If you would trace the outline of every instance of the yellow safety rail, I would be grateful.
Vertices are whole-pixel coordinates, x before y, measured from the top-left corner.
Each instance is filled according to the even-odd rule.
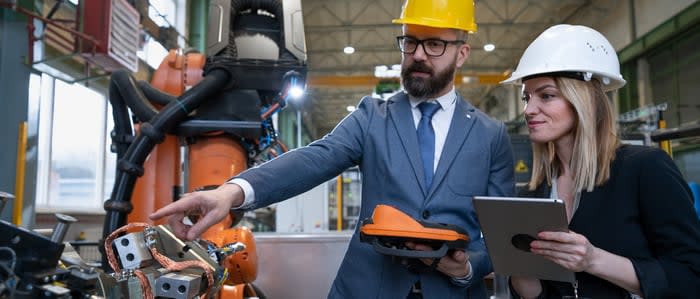
[[[343,178],[342,174],[340,175],[339,175],[337,179],[336,190],[336,196],[337,218],[337,231],[342,231],[342,222],[343,208],[342,204],[343,200],[342,199],[343,195],[342,192]]]
[[[25,171],[25,162],[27,142],[27,122],[23,122],[19,124],[18,135],[16,163],[15,195],[15,198],[13,212],[13,223],[19,227],[22,223],[22,215]]]

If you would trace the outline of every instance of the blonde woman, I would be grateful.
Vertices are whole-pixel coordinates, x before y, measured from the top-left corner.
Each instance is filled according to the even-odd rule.
[[[700,222],[693,211],[692,196],[687,183],[670,157],[658,148],[621,144],[616,134],[615,118],[606,93],[626,84],[619,72],[619,63],[615,51],[605,37],[593,29],[584,26],[556,25],[543,32],[526,50],[516,70],[504,83],[523,83],[524,113],[533,147],[532,175],[526,196],[560,198],[565,202],[570,232],[540,232],[530,245],[533,253],[544,257],[576,273],[576,282],[572,284],[527,277],[510,277],[514,294],[523,298],[559,298],[576,295],[588,298],[700,298]]]

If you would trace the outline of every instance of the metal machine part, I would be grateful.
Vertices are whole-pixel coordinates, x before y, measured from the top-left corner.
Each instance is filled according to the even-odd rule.
[[[207,53],[217,53],[224,49],[228,45],[229,39],[228,29],[230,25],[230,16],[231,2],[226,0],[213,0],[210,2],[209,17],[207,40]]]
[[[14,195],[11,194],[6,192],[0,191],[0,213],[3,211],[4,207],[9,200],[14,199]]]
[[[207,42],[207,56],[217,55],[224,49],[232,46],[231,44],[236,42],[231,40],[234,36],[233,24],[236,17],[243,15],[243,11],[250,9],[260,9],[267,10],[280,24],[278,25],[284,29],[280,34],[279,38],[284,41],[283,45],[284,49],[278,49],[280,53],[287,52],[293,56],[296,60],[303,62],[307,60],[301,0],[295,0],[259,1],[235,1],[236,6],[232,7],[231,1],[227,0],[213,0],[210,2],[209,15],[210,15],[208,27]],[[247,45],[254,46],[259,46],[255,43],[242,43],[233,45],[234,47]],[[281,5],[281,11],[279,5]]]
[[[284,107],[292,95],[289,91],[306,85],[307,61],[301,6],[301,0],[211,0],[206,54],[172,50],[155,72],[151,83],[139,82],[125,71],[113,71],[110,82],[110,98],[115,124],[112,139],[118,162],[116,180],[110,197],[104,205],[107,212],[102,235],[112,241],[118,228],[141,222],[147,222],[147,216],[156,209],[178,199],[183,192],[192,192],[204,186],[216,185],[247,168],[270,158],[267,151],[278,146],[284,152],[286,148],[277,135],[272,116]],[[182,242],[162,227],[155,227],[158,243],[152,247],[148,235],[136,238],[145,241],[130,245],[148,249],[158,263],[142,265],[147,255],[119,255],[119,262],[133,268],[114,285],[124,286],[128,280],[145,282],[144,273],[148,272],[153,282],[161,276],[152,270],[161,266],[174,273],[173,264],[191,264],[208,275],[207,289],[222,284],[218,298],[241,298],[230,290],[240,290],[237,294],[254,295],[252,283],[257,275],[257,257],[252,231],[233,227],[232,215],[203,234],[201,243]],[[103,267],[109,272],[111,267],[121,276],[121,268],[111,255],[108,264],[103,259]],[[172,262],[161,263],[165,256]],[[121,294],[131,294],[127,287]],[[213,272],[215,282],[210,281]]]
[[[69,289],[57,285],[48,284],[40,286],[41,291],[39,292],[42,294],[43,298],[52,298],[69,299],[71,298],[70,291]]]
[[[283,5],[284,15],[284,26],[285,46],[287,50],[295,56],[298,60],[303,61],[307,60],[305,40],[302,8],[300,0],[293,1],[284,1]]]
[[[245,250],[246,246],[238,242],[219,247],[207,241],[186,242],[178,239],[166,225],[152,226],[131,223],[146,228],[140,232],[132,232],[106,243],[105,247],[114,245],[119,254],[112,254],[124,268],[116,267],[117,272],[112,275],[100,275],[101,294],[108,298],[177,298],[190,299],[207,294],[209,296],[218,293],[223,283],[228,280],[234,270],[228,270],[222,266],[227,257],[234,254]],[[209,281],[207,277],[210,272],[214,281]]]
[[[39,234],[24,228],[16,226],[10,223],[0,220],[0,247],[8,248],[15,252],[15,256],[16,262],[14,267],[14,272],[20,274],[27,274],[47,271],[55,269],[64,246],[63,244],[54,242],[48,238]]]
[[[167,226],[162,225],[155,227],[159,235],[158,244],[162,249],[162,253],[177,262],[195,260],[204,262],[217,272],[223,272],[223,270],[217,261],[213,260],[210,253],[207,248],[204,247],[197,242],[185,242],[176,237],[172,231]]]
[[[41,298],[51,299],[60,298],[90,298],[96,293],[98,270],[85,264],[68,243],[62,243],[68,224],[61,222],[54,231],[59,233],[53,239],[39,233],[12,224],[4,221],[0,221],[0,264],[2,268],[0,272],[0,298],[28,299]],[[62,217],[59,221],[74,220],[71,216]],[[66,261],[71,261],[73,263],[59,264],[59,259]],[[64,258],[63,252],[67,246],[69,254]]]
[[[0,271],[0,298],[125,298],[200,298],[205,295],[209,298],[215,297],[224,282],[239,274],[233,269],[224,268],[223,264],[237,253],[243,254],[247,247],[239,242],[232,242],[220,247],[207,241],[187,242],[180,240],[165,226],[148,226],[141,232],[132,232],[111,241],[108,246],[114,245],[119,254],[111,253],[125,270],[109,275],[85,262],[69,243],[56,242],[38,233],[0,221],[0,263],[5,271]],[[59,220],[75,220],[70,216],[60,215]],[[58,228],[59,236],[55,239],[63,239],[64,232],[60,233],[65,228]]]
[[[242,251],[246,249],[246,247],[243,243],[237,242],[233,243],[227,244],[220,248],[214,250],[220,257],[222,260],[231,255],[237,252],[238,252]]]
[[[155,296],[160,297],[179,299],[189,299],[198,295],[200,291],[201,277],[196,275],[181,273],[168,273],[156,279]]]
[[[290,71],[296,71],[304,80],[307,70],[306,63],[307,57],[302,13],[300,0],[243,0],[239,1],[213,0],[210,4],[210,16],[208,29],[205,74],[212,68],[224,68],[230,72],[233,78],[227,87],[239,90],[255,90],[264,98],[266,93],[282,90],[284,82],[283,75]],[[306,85],[303,79],[299,86]]]
[[[51,236],[51,241],[58,243],[62,243],[69,228],[72,223],[77,222],[77,219],[71,216],[63,214],[57,213],[55,215],[57,219],[57,223],[55,227]]]
[[[138,232],[136,233],[131,233],[118,238],[114,242],[123,268],[132,270],[147,266],[153,262],[153,258],[146,245],[143,232]]]

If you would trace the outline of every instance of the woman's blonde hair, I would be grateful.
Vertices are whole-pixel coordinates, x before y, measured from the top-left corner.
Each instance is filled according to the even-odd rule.
[[[595,186],[599,186],[606,182],[610,176],[611,163],[620,144],[617,134],[614,114],[608,97],[603,91],[601,84],[598,80],[585,81],[563,77],[553,77],[562,95],[573,108],[577,117],[574,130],[574,146],[570,163],[571,169],[574,173],[573,183],[576,193],[585,190],[591,192]],[[553,142],[542,144],[533,143],[533,164],[532,175],[528,187],[533,190],[545,180],[550,186],[554,176],[563,168],[556,154]]]

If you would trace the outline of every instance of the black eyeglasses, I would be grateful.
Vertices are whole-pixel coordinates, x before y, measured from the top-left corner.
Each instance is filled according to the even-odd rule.
[[[438,39],[426,39],[422,40],[418,39],[408,36],[396,36],[399,48],[402,53],[409,54],[414,54],[419,46],[417,45],[422,45],[425,53],[429,56],[433,57],[437,57],[442,56],[445,52],[448,44],[463,44],[467,42],[462,40],[457,40],[449,41]]]

